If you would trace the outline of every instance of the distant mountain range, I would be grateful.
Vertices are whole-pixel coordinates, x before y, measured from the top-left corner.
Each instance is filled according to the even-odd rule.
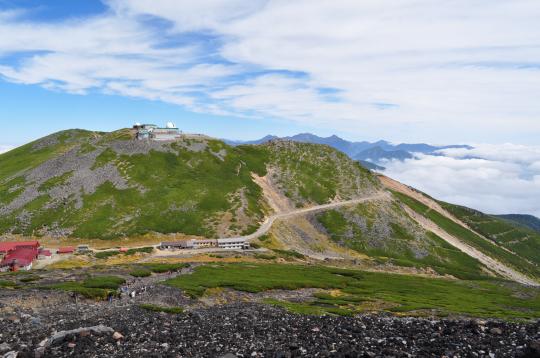
[[[450,148],[465,148],[472,149],[472,147],[465,145],[457,145],[435,146],[423,143],[409,144],[404,143],[395,145],[387,141],[382,140],[374,142],[363,141],[359,142],[351,142],[343,139],[335,135],[328,137],[320,137],[310,133],[303,133],[292,136],[281,137],[270,135],[264,137],[257,140],[245,141],[223,140],[230,145],[253,144],[259,144],[278,139],[307,143],[324,144],[332,147],[345,153],[351,158],[359,161],[370,169],[380,170],[384,169],[381,165],[386,160],[405,160],[413,157],[413,153],[419,153],[436,155],[438,150]]]

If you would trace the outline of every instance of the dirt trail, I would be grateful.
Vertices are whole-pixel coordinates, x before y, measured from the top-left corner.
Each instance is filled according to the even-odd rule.
[[[337,202],[320,205],[315,206],[306,208],[298,209],[280,213],[267,217],[258,230],[253,233],[252,234],[240,237],[248,240],[252,240],[257,238],[267,233],[270,229],[273,223],[278,219],[282,219],[298,215],[334,208],[362,203],[368,201],[382,199],[388,197],[388,193],[381,193],[376,194],[351,200]]]
[[[379,178],[382,184],[387,188],[401,193],[413,198],[435,211],[458,224],[474,232],[474,231],[463,222],[454,216],[435,201],[431,199],[419,192],[408,186],[383,175],[379,175]],[[477,235],[482,236],[477,233],[475,232]]]
[[[470,256],[476,259],[493,271],[504,277],[523,284],[534,286],[539,286],[539,283],[485,254],[455,237],[449,234],[433,222],[421,215],[406,207],[404,208],[407,213],[425,229],[433,232],[450,244]],[[496,245],[496,244],[486,238],[472,229],[467,225],[440,206],[438,203],[419,192],[403,184],[385,176],[380,175],[379,178],[384,186],[392,190],[402,193],[415,199],[442,215],[467,229],[471,231],[480,237]],[[497,244],[497,246],[511,253],[511,251]]]
[[[407,213],[425,229],[434,233],[456,248],[479,261],[491,270],[508,279],[524,284],[532,286],[539,286],[539,284],[535,281],[485,254],[473,247],[463,242],[457,238],[449,234],[433,222],[412,210],[407,207],[404,207]]]
[[[380,174],[379,178],[385,187],[404,194],[417,200],[431,209],[470,231],[485,240],[512,254],[516,255],[513,251],[490,240],[450,213],[434,200],[406,185]],[[523,259],[532,264],[532,263],[524,258]]]

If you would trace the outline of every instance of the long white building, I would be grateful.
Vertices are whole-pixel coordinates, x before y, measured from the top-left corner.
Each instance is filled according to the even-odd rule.
[[[224,239],[208,239],[198,240],[192,239],[173,242],[162,242],[159,246],[160,249],[174,250],[191,249],[213,248],[230,249],[249,249],[250,246],[247,240],[243,238],[228,238]]]

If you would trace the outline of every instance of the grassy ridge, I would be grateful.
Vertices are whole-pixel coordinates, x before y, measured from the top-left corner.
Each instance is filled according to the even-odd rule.
[[[192,275],[178,277],[168,280],[166,284],[177,287],[194,296],[202,296],[207,288],[225,287],[248,292],[260,292],[273,289],[292,290],[302,288],[318,288],[326,290],[316,294],[312,302],[298,303],[279,301],[269,302],[284,306],[298,312],[314,314],[330,313],[335,314],[350,314],[372,309],[396,312],[435,312],[441,315],[460,314],[483,317],[515,318],[524,319],[540,317],[540,291],[535,288],[528,288],[501,281],[457,281],[410,276],[339,269],[319,266],[256,264],[225,264],[198,266]]]
[[[297,143],[271,143],[263,145],[231,147],[220,141],[206,138],[181,137],[177,142],[153,144],[133,140],[128,130],[105,133],[72,130],[59,133],[16,149],[1,156],[0,179],[0,207],[14,201],[28,185],[39,184],[31,202],[24,200],[0,218],[0,233],[7,232],[26,235],[46,235],[51,232],[64,232],[71,237],[112,239],[125,236],[143,235],[151,232],[168,233],[181,233],[209,237],[249,234],[255,231],[264,215],[265,205],[262,201],[262,190],[252,179],[252,172],[264,177],[268,167],[275,168],[276,181],[283,185],[283,190],[299,207],[309,203],[325,203],[337,197],[345,199],[368,192],[379,185],[369,172],[342,154],[326,146]],[[83,184],[75,171],[61,172],[58,162],[51,163],[46,172],[50,177],[41,178],[35,183],[27,183],[28,174],[39,165],[58,157],[70,150],[68,163],[77,162],[78,156],[85,167],[80,169],[113,176],[117,183],[108,181],[93,187],[91,182]],[[67,188],[71,194],[65,198],[57,194]]]
[[[378,187],[379,183],[369,171],[342,153],[328,146],[305,143],[285,142],[264,145],[270,154],[270,164],[277,169],[279,175],[274,178],[284,194],[300,207],[308,203],[322,204],[328,202],[337,196],[344,200],[350,199],[361,194]]]
[[[477,232],[496,243],[505,247],[519,255],[526,258],[537,265],[540,265],[540,234],[532,230],[506,220],[482,213],[473,209],[447,203],[439,202],[443,207],[455,216],[464,222]]]
[[[479,262],[450,245],[432,232],[425,232],[415,223],[408,216],[398,205],[384,203],[380,204],[364,203],[351,208],[343,208],[324,212],[316,215],[316,219],[322,225],[333,241],[374,258],[380,262],[389,263],[400,266],[423,268],[429,267],[442,275],[448,274],[458,278],[467,279],[480,279],[486,277]]]
[[[418,213],[431,220],[448,233],[462,240],[466,243],[474,247],[488,255],[510,266],[523,273],[536,278],[540,277],[540,270],[537,265],[530,264],[517,255],[509,252],[497,246],[442,215],[416,200],[400,193],[394,192],[394,194],[402,202]]]
[[[114,292],[126,281],[123,278],[115,276],[96,276],[87,278],[83,281],[68,281],[40,287],[43,289],[51,289],[71,292],[82,295],[87,298],[98,299],[105,299],[109,293]]]
[[[26,184],[24,175],[10,179],[10,175],[23,173],[79,145],[78,155],[84,155],[96,150],[102,150],[89,170],[96,170],[106,165],[113,165],[130,184],[129,189],[118,189],[111,182],[106,182],[90,193],[83,189],[82,205],[72,197],[62,199],[62,203],[55,202],[47,192],[64,184],[74,174],[70,172],[53,176],[40,185],[39,192],[44,194],[18,209],[0,218],[0,231],[31,235],[47,227],[74,228],[71,236],[85,238],[114,238],[122,236],[142,235],[149,232],[171,233],[175,232],[212,237],[216,235],[215,228],[221,221],[221,215],[229,211],[233,215],[245,199],[244,213],[247,221],[243,223],[234,222],[237,234],[251,232],[256,229],[256,223],[262,218],[261,189],[252,181],[251,172],[264,175],[268,156],[266,151],[250,147],[230,147],[219,141],[200,142],[202,150],[189,150],[176,143],[169,144],[171,151],[152,151],[148,154],[120,155],[110,147],[112,141],[129,139],[124,132],[102,134],[91,132],[68,131],[29,144],[3,155],[0,171],[0,205],[9,203],[22,193]],[[221,157],[215,153],[221,151],[226,153]],[[25,212],[24,222],[18,218]],[[135,142],[135,147],[143,144]]]
[[[2,164],[0,167],[0,183],[6,179],[23,171],[36,167],[46,161],[64,153],[78,145],[78,144],[91,136],[93,132],[81,130],[69,130],[56,133],[41,139],[16,148],[6,153],[0,155],[0,160]],[[44,141],[50,141],[51,145],[39,146]]]

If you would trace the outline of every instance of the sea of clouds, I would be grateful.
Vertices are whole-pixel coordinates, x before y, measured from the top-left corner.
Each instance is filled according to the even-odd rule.
[[[4,153],[14,148],[13,146],[9,145],[4,145],[0,144],[0,154]]]
[[[425,192],[441,200],[466,206],[480,210],[487,213],[498,214],[518,213],[535,215],[540,218],[540,146],[529,146],[510,144],[495,145],[489,144],[477,144],[473,149],[459,148],[447,149],[439,151],[438,155],[415,154],[414,158],[403,161],[389,161],[384,163],[385,169],[384,174]]]

